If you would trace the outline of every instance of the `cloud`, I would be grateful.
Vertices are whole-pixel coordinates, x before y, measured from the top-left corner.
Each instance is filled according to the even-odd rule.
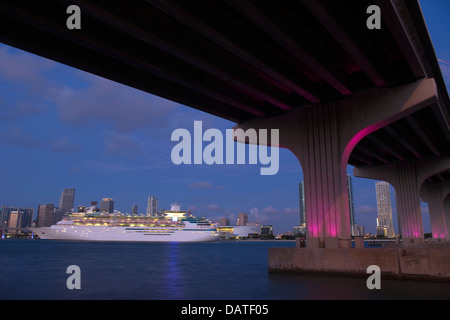
[[[155,167],[153,164],[147,165],[132,165],[115,161],[115,162],[110,161],[90,160],[85,160],[82,164],[71,169],[78,172],[84,169],[89,169],[99,173],[110,172],[117,173],[124,172],[145,171],[155,169]]]
[[[201,189],[205,190],[212,189],[224,190],[225,188],[222,186],[215,186],[209,182],[207,181],[196,181],[192,183],[190,183],[189,188],[190,189]]]
[[[70,154],[73,154],[81,150],[81,146],[77,144],[70,141],[69,138],[61,138],[56,140],[48,142],[47,144],[50,149],[55,152]]]
[[[9,121],[17,119],[22,120],[24,117],[31,116],[44,112],[48,109],[48,100],[50,87],[57,85],[42,75],[58,65],[54,62],[4,45],[0,45],[0,59],[1,63],[0,74],[0,85],[3,89],[0,93],[0,121]]]
[[[213,187],[213,186],[210,182],[204,181],[196,181],[192,183],[189,186],[190,189],[212,189]]]
[[[0,46],[0,61],[2,62],[2,66],[0,69],[0,76],[11,82],[15,82],[20,85],[26,85],[29,89],[40,90],[47,83],[43,83],[42,73],[52,68],[57,65],[57,63],[47,59],[5,46]]]
[[[209,204],[205,206],[207,210],[215,212],[218,212],[222,210],[219,205],[215,204]]]
[[[195,205],[190,205],[187,209],[187,211],[194,211],[198,209],[199,208]]]
[[[442,61],[441,60],[439,64],[442,74],[443,78],[448,88],[449,87],[450,89],[450,65],[447,63]]]
[[[0,120],[16,119],[27,115],[31,116],[46,111],[50,108],[56,108],[60,121],[74,127],[97,127],[106,125],[106,129],[121,133],[134,133],[141,130],[152,137],[166,135],[169,129],[180,126],[176,123],[187,119],[183,116],[179,116],[180,105],[176,103],[130,87],[125,85],[66,66],[4,45],[0,45],[0,85],[7,89],[0,91]],[[60,74],[65,74],[63,79]]]
[[[65,123],[76,126],[79,125],[91,125],[101,123],[106,123],[112,126],[112,130],[123,133],[135,132],[140,129],[145,129],[151,132],[169,127],[171,115],[179,108],[179,104],[152,95],[100,77],[91,75],[84,77],[87,82],[88,86],[81,88],[74,88],[65,86],[54,93],[54,102],[59,113],[60,120]]]
[[[135,158],[140,151],[141,153],[142,147],[140,143],[134,135],[125,133],[106,132],[104,140],[104,151],[107,156],[122,156],[128,158]]]
[[[289,215],[298,215],[298,217],[300,213],[300,209],[298,208],[292,208],[288,207],[290,208],[285,208],[283,211],[284,214]]]
[[[359,214],[366,214],[377,213],[377,208],[367,205],[361,205],[357,207],[356,207],[355,211]]]
[[[7,125],[0,133],[0,141],[7,145],[12,146],[16,146],[32,148],[36,148],[38,145],[38,141],[30,134],[24,131],[23,127],[16,125]]]
[[[291,217],[299,215],[299,208],[292,208],[288,207],[281,210],[275,208],[270,205],[265,208],[261,210],[257,207],[250,209],[249,214],[249,220],[251,220],[262,223],[271,222],[279,220],[285,218],[289,216]]]
[[[367,218],[365,217],[371,218],[376,217],[378,212],[376,207],[374,207],[367,205],[360,205],[355,208],[355,214],[361,218]]]

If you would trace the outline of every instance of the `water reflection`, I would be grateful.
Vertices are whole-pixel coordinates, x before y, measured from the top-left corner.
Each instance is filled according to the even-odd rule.
[[[164,254],[161,260],[163,263],[161,267],[163,272],[163,281],[161,284],[162,288],[167,299],[182,299],[185,293],[184,290],[184,286],[183,271],[180,265],[180,262],[182,259],[180,252],[180,246],[183,244],[177,243],[168,243],[166,245]]]

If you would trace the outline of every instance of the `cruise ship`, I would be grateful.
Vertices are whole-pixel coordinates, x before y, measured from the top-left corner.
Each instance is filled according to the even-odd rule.
[[[171,210],[167,211],[161,216],[131,216],[118,214],[104,213],[92,211],[72,213],[56,224],[49,227],[35,228],[32,230],[40,239],[59,240],[96,241],[119,241],[142,242],[210,242],[219,240],[219,236],[214,225],[208,220],[204,218],[198,218],[191,216],[188,212],[180,210],[180,206],[176,204],[171,206]]]

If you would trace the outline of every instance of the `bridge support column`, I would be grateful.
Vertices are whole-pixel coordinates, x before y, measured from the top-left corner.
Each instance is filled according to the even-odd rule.
[[[430,159],[418,161],[406,161],[377,166],[365,166],[354,169],[353,174],[358,177],[387,181],[393,186],[396,192],[397,215],[399,228],[400,233],[404,242],[419,242],[423,241],[423,223],[420,205],[420,189],[424,181],[429,177],[443,171],[450,166],[450,157],[441,157],[443,158]]]
[[[343,151],[340,147],[338,120],[337,114],[339,107],[334,103],[312,106],[292,113],[287,117],[281,116],[270,119],[270,128],[280,129],[280,145],[289,148],[301,162],[304,179],[307,234],[307,248],[334,248],[351,246],[351,236],[346,167],[347,163],[343,156]],[[261,126],[255,123],[249,126],[248,122],[244,128],[267,128],[266,124]],[[242,128],[244,126],[240,125],[236,127]]]
[[[402,236],[403,241],[408,242],[415,242],[423,240],[424,236],[422,215],[421,211],[419,191],[420,183],[418,180],[416,167],[414,163],[408,162],[401,162],[396,165],[397,169],[392,180],[397,180],[395,183],[397,211],[399,231]]]
[[[239,142],[246,143],[246,129],[255,129],[258,133],[260,129],[279,129],[279,141],[267,141],[267,145],[286,147],[294,153],[302,165],[305,184],[305,196],[307,239],[307,248],[316,247],[334,248],[341,247],[349,247],[351,243],[351,234],[346,170],[351,151],[362,138],[374,131],[436,101],[436,87],[434,79],[424,79],[408,85],[353,96],[337,102],[316,104],[277,116],[252,120],[239,124],[235,127],[234,139]]]
[[[444,200],[444,211],[446,224],[447,230],[447,237],[450,242],[450,195],[448,195]]]
[[[346,165],[343,161],[343,154],[339,147],[339,135],[335,104],[326,104],[319,107],[310,108],[304,111],[301,117],[294,120],[296,125],[300,125],[305,129],[303,134],[296,137],[297,143],[291,144],[289,148],[297,157],[302,165],[304,180],[307,229],[307,239],[309,247],[349,247],[351,243],[351,237],[349,207],[349,199],[347,185]]]
[[[430,220],[431,230],[433,239],[445,239],[449,237],[448,230],[447,221],[445,211],[444,201],[446,197],[450,192],[450,182],[436,182],[434,183],[426,183],[422,186],[421,191],[421,198],[428,202]]]

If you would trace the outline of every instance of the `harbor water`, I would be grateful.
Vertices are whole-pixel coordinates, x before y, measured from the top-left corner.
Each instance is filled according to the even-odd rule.
[[[292,247],[296,244],[291,241],[221,241],[213,243],[167,243],[79,242],[20,239],[2,239],[0,243],[0,300],[19,299],[59,300],[80,299],[90,299],[111,300],[117,299],[136,300],[294,300],[327,299],[450,299],[450,284],[446,283],[407,281],[381,279],[381,289],[368,290],[365,278],[337,277],[302,275],[274,274],[268,272],[267,253],[269,247]],[[66,282],[72,273],[67,273],[67,268],[74,265],[79,267],[80,289],[69,289]]]

